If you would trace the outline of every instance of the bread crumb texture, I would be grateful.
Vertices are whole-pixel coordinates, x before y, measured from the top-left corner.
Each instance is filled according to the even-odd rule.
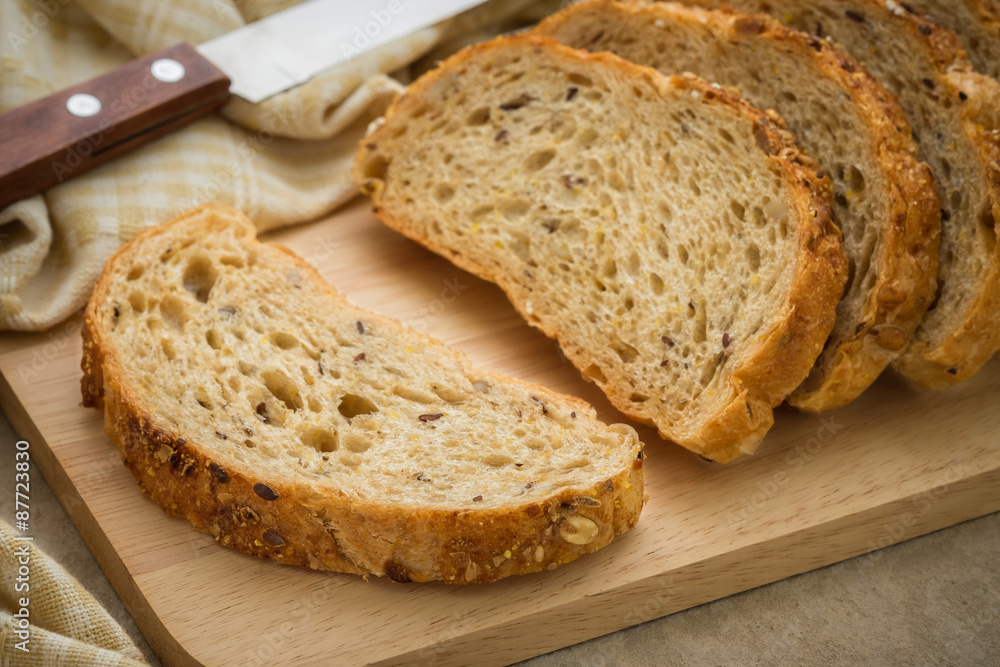
[[[255,241],[253,226],[236,211],[207,205],[140,235],[112,257],[86,311],[83,403],[104,409],[106,429],[145,490],[167,511],[181,515],[225,545],[274,560],[321,569],[387,576],[398,581],[479,582],[554,567],[605,545],[635,524],[642,506],[642,447],[630,426],[601,424],[590,405],[536,386],[473,369],[464,356],[389,319],[353,307],[336,294],[309,265],[285,249]]]
[[[800,153],[777,117],[759,112],[726,90],[693,77],[666,77],[608,54],[587,54],[538,36],[503,38],[465,50],[410,87],[360,145],[354,175],[384,222],[480,276],[498,283],[529,322],[558,340],[569,359],[626,414],[657,427],[663,436],[708,457],[722,462],[753,451],[773,421],[772,409],[806,378],[831,330],[847,272],[840,235],[833,222],[830,183],[816,177],[815,162]]]

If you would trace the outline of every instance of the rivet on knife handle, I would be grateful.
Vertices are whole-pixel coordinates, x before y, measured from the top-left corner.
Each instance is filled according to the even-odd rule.
[[[136,60],[108,73],[0,115],[0,209],[81,174],[115,157],[139,147],[212,111],[228,99],[229,79],[189,45],[180,44]]]

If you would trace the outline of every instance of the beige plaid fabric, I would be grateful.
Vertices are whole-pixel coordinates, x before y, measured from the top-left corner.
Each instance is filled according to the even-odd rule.
[[[37,330],[48,328],[83,307],[106,259],[116,248],[147,226],[168,220],[187,208],[211,200],[241,209],[263,230],[318,218],[351,198],[356,191],[348,175],[355,146],[369,122],[380,115],[405,82],[406,66],[433,48],[437,57],[450,50],[445,45],[473,34],[485,36],[497,29],[483,29],[531,3],[526,0],[494,0],[459,16],[360,57],[297,88],[255,105],[236,99],[220,112],[84,175],[0,211],[0,329]],[[117,67],[133,58],[184,41],[195,45],[294,4],[293,0],[1,0],[0,13],[0,113]]]
[[[142,655],[125,632],[106,611],[70,574],[30,542],[16,540],[16,532],[5,522],[0,519],[0,663],[6,667],[44,667],[48,666],[87,667],[94,665],[136,666],[146,664]],[[17,590],[18,568],[26,561],[30,570],[29,579],[30,591]],[[29,635],[24,635],[22,629],[24,616],[30,623]],[[23,597],[29,598],[27,607],[20,606]]]

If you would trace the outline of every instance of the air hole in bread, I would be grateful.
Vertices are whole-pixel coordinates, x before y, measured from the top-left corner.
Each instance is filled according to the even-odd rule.
[[[329,430],[322,428],[315,427],[309,429],[302,434],[300,438],[303,444],[314,449],[318,452],[323,453],[333,452],[339,450],[339,433],[335,430]]]
[[[139,278],[143,275],[145,269],[144,265],[140,264],[136,264],[131,267],[126,277],[126,280],[131,281],[135,280]]]
[[[607,183],[610,187],[619,192],[624,192],[626,189],[626,185],[619,171],[612,171],[608,176]]]
[[[476,109],[467,116],[466,123],[469,126],[480,126],[485,124],[489,121],[490,115],[490,109],[487,107],[481,107]]]
[[[746,210],[744,205],[739,202],[735,200],[730,200],[730,208],[733,213],[739,221],[743,222],[745,219]]]
[[[161,340],[161,348],[168,361],[172,361],[176,359],[176,351],[174,346],[170,339],[165,338]]]
[[[429,404],[435,402],[436,398],[433,394],[414,387],[406,386],[398,386],[393,389],[393,393],[397,396],[406,400],[421,404]]]
[[[242,256],[234,254],[230,254],[224,255],[220,258],[220,263],[226,266],[229,266],[237,268],[243,268],[245,265],[245,261]]]
[[[524,160],[524,168],[530,173],[540,170],[550,163],[556,157],[556,152],[550,149],[546,149],[534,153]]]
[[[677,249],[678,257],[683,265],[687,265],[689,261],[689,254],[687,249],[684,244],[678,244]]]
[[[993,253],[997,241],[996,222],[992,211],[988,204],[982,212],[980,216],[980,232],[984,237],[989,253]]]
[[[693,176],[688,179],[688,187],[695,196],[696,197],[701,197],[702,193],[701,189],[694,177]]]
[[[443,385],[432,385],[431,390],[442,400],[451,404],[457,404],[463,402],[467,398],[465,394],[457,389]]]
[[[607,379],[601,368],[596,364],[590,364],[582,373],[585,378],[592,381],[602,384],[606,383]]]
[[[634,403],[641,403],[645,402],[649,400],[649,396],[636,392],[635,392],[630,395],[630,401]]]
[[[268,337],[269,341],[274,345],[283,350],[289,350],[298,347],[300,343],[299,339],[295,336],[289,333],[283,332],[273,332]]]
[[[175,295],[168,295],[159,303],[159,309],[165,324],[169,327],[178,331],[182,330],[188,318],[185,304],[180,298]]]
[[[435,186],[433,195],[439,204],[445,204],[452,199],[455,193],[454,188],[447,184],[440,183]]]
[[[510,464],[514,462],[513,458],[509,456],[501,454],[489,454],[481,459],[481,461],[484,465],[492,467],[501,467]]]
[[[504,199],[499,202],[498,209],[501,215],[509,219],[523,217],[530,209],[530,204],[524,200],[518,199]]]
[[[621,359],[623,363],[631,363],[638,357],[639,353],[637,349],[629,344],[618,339],[614,339],[611,344],[612,348]]]
[[[952,214],[956,214],[961,208],[963,197],[962,193],[958,191],[951,192],[949,197],[950,209]]]
[[[183,287],[194,296],[199,301],[206,304],[218,276],[217,270],[207,256],[202,254],[197,254],[188,261],[183,278]]]
[[[218,350],[222,348],[223,344],[222,337],[218,331],[214,329],[209,329],[205,334],[207,344],[213,349]]]
[[[952,175],[952,168],[950,162],[946,159],[941,157],[940,162],[940,166],[943,178],[943,180],[950,180]]]
[[[530,238],[525,234],[517,232],[511,233],[510,248],[521,261],[531,266],[536,266],[530,254]]]
[[[745,249],[745,255],[749,265],[750,270],[755,272],[760,269],[761,255],[759,246],[755,243],[751,242]]]
[[[612,279],[616,277],[617,273],[617,264],[613,258],[610,258],[605,261],[602,271],[602,274],[607,278]]]
[[[577,142],[582,149],[587,149],[593,146],[600,138],[600,134],[592,128],[588,127],[580,131],[577,138]],[[593,163],[588,163],[592,171],[600,171],[598,162],[594,161]]]
[[[640,259],[638,254],[634,248],[629,253],[626,259],[626,270],[633,275],[637,275],[640,267]]]
[[[719,368],[721,362],[725,357],[725,355],[720,355],[719,357],[706,359],[703,366],[699,381],[702,387],[707,387],[715,376]]]
[[[863,174],[856,166],[851,166],[849,174],[849,181],[851,190],[856,194],[862,193],[865,190],[866,184]]]
[[[197,387],[193,392],[193,396],[201,408],[208,410],[213,410],[214,406],[206,391],[203,387]]]
[[[545,448],[546,444],[544,440],[536,436],[531,437],[526,439],[524,444],[529,448],[535,450],[539,450]]]
[[[300,393],[294,382],[280,371],[267,371],[260,375],[268,391],[276,398],[284,404],[287,409],[295,411],[301,410],[304,404]]]
[[[658,296],[662,295],[664,291],[664,282],[661,276],[656,273],[650,273],[649,280],[650,287],[654,294]]]
[[[493,205],[481,205],[472,210],[470,216],[474,221],[479,220],[489,213],[495,210]]]
[[[695,308],[695,326],[692,335],[693,341],[697,343],[705,342],[706,338],[707,320],[707,315],[704,301],[699,301]]]
[[[372,401],[364,397],[354,394],[347,393],[343,396],[338,407],[339,412],[346,418],[351,419],[359,415],[375,413],[379,410]]]
[[[129,294],[129,304],[136,313],[141,313],[145,311],[147,306],[147,301],[145,293],[140,291],[134,291]]]
[[[365,179],[374,179],[382,181],[386,179],[389,163],[382,155],[373,155],[363,164],[362,173]]]

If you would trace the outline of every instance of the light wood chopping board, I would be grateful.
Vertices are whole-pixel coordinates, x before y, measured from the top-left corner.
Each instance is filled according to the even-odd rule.
[[[1000,358],[990,363],[971,381],[942,392],[920,391],[889,375],[853,404],[820,418],[782,408],[758,455],[724,466],[708,463],[639,427],[647,452],[646,482],[649,501],[636,528],[607,548],[553,571],[478,586],[400,585],[384,580],[302,570],[258,560],[222,547],[181,520],[169,517],[142,493],[103,432],[101,414],[79,407],[80,320],[74,319],[44,334],[0,336],[0,398],[17,431],[31,442],[33,457],[158,655],[168,664],[500,664],[519,660],[815,568],[1000,509]],[[300,253],[355,304],[388,315],[465,351],[476,364],[591,400],[605,421],[625,420],[561,355],[557,345],[523,323],[498,288],[482,282],[380,225],[360,202],[328,219],[268,236]],[[855,561],[863,568],[875,555]]]

